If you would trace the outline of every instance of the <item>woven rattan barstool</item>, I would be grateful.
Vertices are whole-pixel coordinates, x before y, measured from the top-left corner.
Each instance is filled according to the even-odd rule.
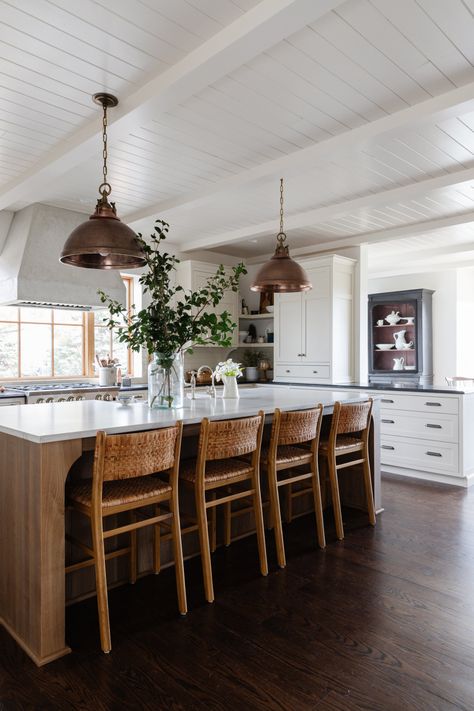
[[[197,459],[182,462],[180,481],[194,488],[206,601],[213,602],[214,594],[207,512],[222,504],[228,505],[235,501],[251,497],[254,511],[261,573],[266,576],[268,572],[259,474],[260,454],[264,420],[264,414],[261,410],[257,416],[219,421],[210,421],[206,418],[202,420],[200,431]],[[218,490],[224,488],[224,495],[218,497]],[[250,486],[240,487],[243,482],[250,482]],[[196,530],[193,525],[188,530]],[[183,534],[189,531],[183,528]],[[245,460],[244,455],[251,455]]]
[[[371,525],[376,525],[376,516],[373,495],[368,446],[373,401],[371,397],[365,402],[343,404],[339,402],[335,402],[330,432],[328,441],[321,439],[319,449],[320,455],[327,460],[337,538],[341,540],[344,538],[344,532],[338,478],[338,472],[349,467],[362,464],[362,466],[368,513]],[[337,464],[337,458],[348,454],[361,453],[359,458]]]
[[[285,568],[286,561],[279,496],[279,488],[290,487],[301,482],[310,481],[311,486],[302,488],[298,493],[313,493],[318,542],[321,548],[325,547],[325,536],[318,463],[318,449],[323,410],[323,406],[319,405],[315,408],[302,411],[282,412],[278,409],[275,410],[270,441],[268,448],[262,449],[261,466],[267,473],[270,502],[270,513],[274,531],[278,565]],[[309,471],[301,473],[301,466],[309,467]]]
[[[90,518],[92,538],[92,548],[69,536],[68,540],[89,555],[89,559],[66,567],[66,573],[91,565],[95,567],[101,646],[105,654],[111,651],[111,642],[107,589],[106,560],[130,553],[130,581],[135,582],[137,574],[136,530],[148,526],[170,523],[173,542],[179,611],[186,615],[187,607],[178,499],[178,476],[182,434],[182,422],[177,422],[175,426],[152,431],[121,435],[108,435],[104,432],[97,432],[92,479],[71,485],[67,491],[68,505]],[[131,545],[105,554],[105,539],[127,532],[131,533]],[[104,531],[104,518],[130,511],[130,523]],[[137,521],[138,508],[153,506],[157,515],[145,516]],[[148,476],[159,472],[161,477]],[[163,513],[165,506],[169,510]],[[155,560],[160,557],[155,553]]]

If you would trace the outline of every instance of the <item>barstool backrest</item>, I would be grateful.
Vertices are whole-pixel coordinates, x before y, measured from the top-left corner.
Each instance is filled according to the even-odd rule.
[[[373,402],[371,397],[368,400],[356,403],[345,403],[335,402],[333,416],[331,426],[331,435],[345,434],[368,431]]]
[[[109,435],[102,431],[97,432],[94,459],[93,478],[101,481],[117,480],[144,476],[171,469],[176,466],[179,460],[182,432],[182,422],[177,422],[175,426],[150,431],[119,435]]]
[[[281,445],[292,445],[306,443],[318,444],[322,420],[323,410],[323,406],[319,405],[312,409],[297,411],[282,411],[277,407],[274,414],[269,450],[269,456],[276,456],[277,447]]]
[[[226,459],[252,453],[260,450],[263,429],[264,413],[261,412],[256,416],[239,419],[233,419],[217,421],[210,421],[206,418],[202,419],[200,435],[198,459],[204,462],[214,460]]]

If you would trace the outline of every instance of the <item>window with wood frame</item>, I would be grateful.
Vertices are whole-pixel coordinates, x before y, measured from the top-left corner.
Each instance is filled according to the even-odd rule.
[[[133,360],[131,352],[110,332],[102,321],[107,312],[77,312],[72,310],[7,306],[0,308],[0,380],[29,380],[95,376],[94,363],[96,353],[101,357],[111,356],[119,359],[123,372],[133,373]],[[133,277],[122,277],[126,286],[127,300],[127,308],[132,304],[133,294]]]

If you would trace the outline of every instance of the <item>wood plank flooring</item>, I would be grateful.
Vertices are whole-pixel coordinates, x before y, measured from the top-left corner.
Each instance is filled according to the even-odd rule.
[[[212,606],[204,602],[199,558],[186,563],[190,611],[186,618],[178,617],[172,568],[110,592],[112,651],[110,657],[100,653],[95,598],[67,609],[68,640],[74,653],[39,670],[0,628],[0,711],[100,710],[119,711],[123,709],[186,710],[352,711],[439,711],[474,710],[474,491],[385,477],[383,484],[384,511],[375,527],[352,528],[343,543],[336,542],[332,533],[326,551],[316,549],[313,517],[306,516],[285,527],[288,566],[277,571],[272,535],[268,533],[270,576],[260,577],[255,538],[244,539],[213,555],[216,601]]]

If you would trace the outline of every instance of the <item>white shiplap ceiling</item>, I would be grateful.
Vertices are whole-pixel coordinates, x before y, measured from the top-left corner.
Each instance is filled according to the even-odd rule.
[[[0,0],[0,209],[18,209],[35,201],[91,213],[100,179],[100,117],[90,98],[95,91],[107,90],[119,95],[120,106],[110,113],[110,177],[120,216],[147,234],[158,216],[171,222],[171,240],[183,251],[210,249],[252,259],[271,253],[278,212],[278,177],[285,176],[287,228],[294,254],[373,241],[373,269],[394,250],[445,249],[453,259],[466,260],[474,217],[474,0],[216,0],[4,0]]]

